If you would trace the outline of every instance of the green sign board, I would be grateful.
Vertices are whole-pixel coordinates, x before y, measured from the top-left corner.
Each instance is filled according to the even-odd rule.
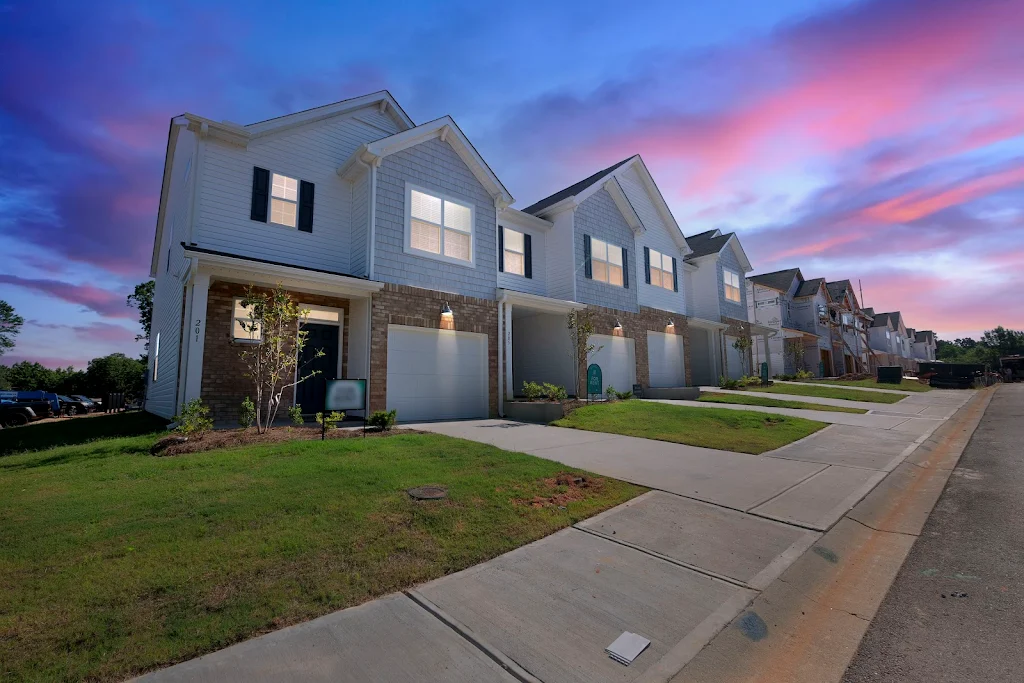
[[[769,381],[768,366],[768,362],[762,362],[760,365],[760,374],[762,386],[768,386]]]
[[[601,394],[603,391],[602,380],[602,371],[598,364],[592,364],[588,366],[587,375],[587,391],[588,395],[597,394]]]

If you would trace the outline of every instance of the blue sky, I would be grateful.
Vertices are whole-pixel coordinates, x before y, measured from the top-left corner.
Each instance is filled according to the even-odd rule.
[[[680,3],[524,2],[498,7],[473,3],[92,3],[0,2],[0,245],[0,295],[29,321],[4,363],[25,359],[76,367],[109,351],[142,352],[133,313],[124,298],[147,275],[169,118],[185,111],[244,124],[387,87],[417,123],[449,114],[456,119],[522,207],[628,155],[641,153],[687,235],[709,229],[738,230],[757,272],[799,265],[807,277],[862,279],[866,305],[903,311],[909,325],[952,338],[1002,324],[1024,329],[1020,292],[1024,283],[1024,85],[1024,4],[1018,0],[913,0]]]

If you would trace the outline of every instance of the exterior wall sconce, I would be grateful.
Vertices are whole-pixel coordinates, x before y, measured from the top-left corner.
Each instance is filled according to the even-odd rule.
[[[620,322],[616,319],[613,329],[618,330],[622,330],[622,326]]]
[[[674,328],[675,326],[674,320],[670,319],[667,324],[667,327],[671,327]]]
[[[623,336],[623,329],[622,325],[620,321],[616,319],[612,332],[613,336]]]
[[[452,309],[451,309],[447,300],[441,310],[440,319],[440,329],[451,330],[455,329],[454,317]]]

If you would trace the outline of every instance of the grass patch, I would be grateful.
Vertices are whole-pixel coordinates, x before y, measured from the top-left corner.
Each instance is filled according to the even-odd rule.
[[[769,387],[758,387],[751,389],[752,391],[793,395],[798,395],[866,402],[889,404],[895,403],[903,399],[905,395],[866,391],[853,388],[801,385],[803,384],[786,384],[776,383]]]
[[[574,410],[567,416],[552,423],[557,426],[647,438],[709,448],[756,454],[777,448],[809,435],[826,426],[824,423],[799,418],[755,412],[678,406],[646,401],[622,401],[581,407]]]
[[[833,406],[797,401],[767,398],[756,396],[708,392],[703,392],[698,400],[702,402],[749,405],[810,410],[864,414],[868,412],[864,409],[842,406]]]
[[[168,421],[147,412],[133,412],[90,415],[32,424],[20,427],[0,430],[0,455],[23,451],[33,451],[65,445],[81,444],[101,439],[149,434],[163,430]]]
[[[0,660],[4,676],[16,680],[116,680],[206,653],[258,634],[296,623],[474,565],[636,496],[645,489],[615,480],[588,476],[585,487],[565,485],[565,474],[583,474],[551,461],[439,435],[397,434],[386,438],[288,442],[162,458],[147,455],[156,436],[111,439],[0,458]],[[404,489],[425,484],[447,485],[450,498],[442,501],[412,501]]]
[[[825,379],[812,379],[807,381],[840,386],[861,387],[883,389],[888,389],[911,392],[927,392],[933,389],[927,384],[923,384],[916,380],[902,379],[899,385],[878,382],[872,378],[856,380],[844,380],[823,378]]]

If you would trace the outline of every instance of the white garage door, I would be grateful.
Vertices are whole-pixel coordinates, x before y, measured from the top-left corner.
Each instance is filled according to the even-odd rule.
[[[388,330],[386,405],[388,409],[397,409],[397,418],[402,422],[467,418],[486,418],[488,414],[488,388],[487,377],[488,337],[484,334],[391,325]]]
[[[683,339],[681,335],[663,333],[648,331],[647,336],[648,346],[650,387],[681,387],[685,385],[684,348]]]
[[[636,370],[634,340],[628,338],[603,335],[592,335],[589,342],[600,349],[590,355],[588,365],[596,363],[602,370],[603,390],[610,385],[619,391],[630,391],[636,380]]]

